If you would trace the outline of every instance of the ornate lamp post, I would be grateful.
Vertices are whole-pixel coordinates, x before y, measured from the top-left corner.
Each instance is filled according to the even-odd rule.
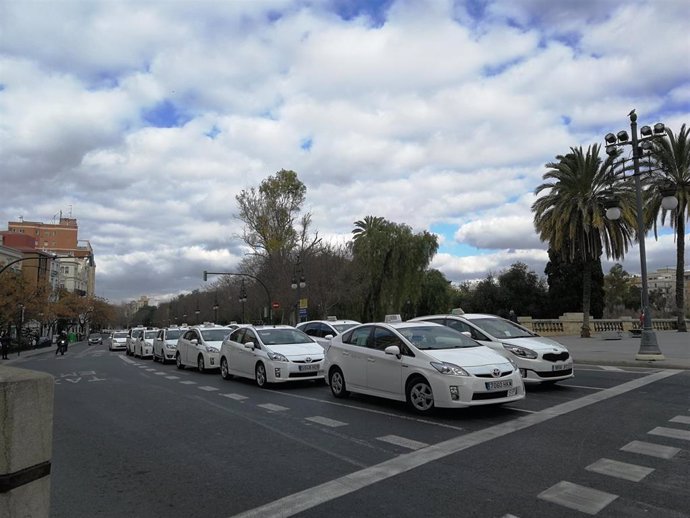
[[[301,309],[301,289],[306,287],[306,281],[303,272],[300,255],[297,255],[297,259],[295,267],[293,272],[293,276],[291,286],[292,290],[297,290],[297,302],[295,305],[295,322],[299,324],[302,320]]]
[[[645,239],[641,182],[640,159],[645,151],[652,150],[652,139],[665,136],[665,126],[661,123],[654,124],[653,130],[650,126],[644,126],[640,129],[641,137],[638,138],[637,123],[637,116],[634,109],[629,114],[632,139],[624,129],[616,134],[610,133],[605,136],[606,150],[609,155],[615,155],[620,147],[630,145],[632,149],[633,171],[636,199],[636,210],[637,232],[640,254],[641,278],[642,283],[641,300],[643,315],[643,328],[641,334],[640,347],[635,359],[644,361],[653,360],[663,360],[664,356],[658,345],[657,337],[652,327],[652,317],[649,302]],[[678,200],[674,197],[675,193],[663,192],[662,206],[668,210],[672,210],[677,206]],[[611,220],[618,220],[621,215],[621,210],[614,201],[607,204],[606,217]],[[612,172],[613,178],[626,179],[627,168],[623,168],[619,173]]]
[[[245,304],[247,300],[247,296],[246,289],[244,281],[244,279],[241,279],[241,284],[240,288],[239,299],[238,299],[242,306],[242,323],[245,323]]]

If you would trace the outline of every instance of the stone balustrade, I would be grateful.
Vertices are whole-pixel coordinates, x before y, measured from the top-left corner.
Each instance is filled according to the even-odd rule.
[[[567,313],[556,319],[534,319],[530,317],[518,316],[518,322],[525,327],[543,336],[556,336],[560,335],[575,336],[580,335],[583,322],[583,313]],[[641,328],[639,319],[628,317],[621,317],[617,319],[594,319],[590,317],[589,324],[591,334],[618,332],[638,332]],[[652,320],[652,326],[655,331],[677,330],[676,318],[663,319],[657,318]]]

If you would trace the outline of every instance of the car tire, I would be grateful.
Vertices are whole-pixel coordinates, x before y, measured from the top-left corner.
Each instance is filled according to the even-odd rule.
[[[337,398],[345,398],[349,396],[349,393],[346,389],[346,384],[344,376],[342,372],[339,368],[333,368],[329,374],[329,383],[333,396]]]
[[[206,370],[203,355],[200,354],[198,357],[197,362],[197,368],[200,373],[204,373]]]
[[[165,365],[167,362],[164,350],[161,350],[161,355],[160,360],[159,360],[161,364]]]
[[[420,377],[416,377],[407,382],[406,391],[407,403],[413,411],[419,414],[430,414],[434,409],[434,402],[432,389],[428,381],[424,378]]]
[[[224,380],[228,380],[232,379],[233,375],[229,373],[229,366],[226,358],[222,357],[220,361],[220,366],[221,376]]]
[[[268,384],[266,370],[264,365],[262,362],[258,362],[255,368],[255,381],[257,386],[261,388],[267,388]]]
[[[181,360],[181,357],[179,353],[177,354],[176,355],[176,364],[177,368],[181,370],[184,369],[184,366]]]

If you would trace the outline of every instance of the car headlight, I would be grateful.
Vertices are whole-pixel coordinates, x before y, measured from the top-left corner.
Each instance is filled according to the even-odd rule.
[[[218,353],[219,351],[219,349],[209,346],[205,346],[205,349],[207,353]]]
[[[517,356],[529,359],[533,359],[537,358],[537,353],[530,349],[524,347],[508,344],[503,344],[503,347]]]
[[[289,361],[285,356],[279,353],[269,352],[267,354],[270,359],[274,361],[287,362]]]
[[[431,362],[430,364],[439,372],[444,375],[461,376],[469,376],[469,374],[462,368],[454,364],[445,362]]]
[[[166,344],[166,348],[171,349],[175,349],[176,345],[174,344]]]

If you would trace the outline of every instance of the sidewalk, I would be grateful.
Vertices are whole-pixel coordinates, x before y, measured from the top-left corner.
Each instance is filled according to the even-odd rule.
[[[5,365],[11,365],[19,360],[25,359],[39,355],[51,354],[55,356],[56,346],[52,345],[53,346],[22,350],[18,356],[16,352],[9,352],[7,360],[0,360],[0,366]],[[67,355],[73,346],[80,345],[86,345],[85,341],[70,343]]]
[[[605,335],[594,335],[590,338],[581,338],[577,336],[555,336],[551,338],[567,346],[576,364],[586,364],[683,369],[690,369],[690,333],[679,333],[675,331],[656,331],[658,345],[665,359],[657,361],[639,361],[634,358],[639,351],[640,337],[632,337],[627,333],[623,333],[623,339],[605,339]]]

